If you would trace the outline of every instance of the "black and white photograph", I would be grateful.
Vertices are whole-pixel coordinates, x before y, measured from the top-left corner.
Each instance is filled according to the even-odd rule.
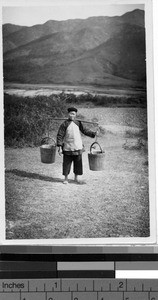
[[[3,104],[4,140],[3,144],[4,152],[4,231],[3,235],[6,243],[43,243],[57,245],[63,244],[90,245],[155,243],[156,235],[154,132],[153,60],[152,53],[152,8],[151,1],[82,1],[27,1],[12,5],[9,0],[2,8],[2,70],[1,78],[3,93]]]

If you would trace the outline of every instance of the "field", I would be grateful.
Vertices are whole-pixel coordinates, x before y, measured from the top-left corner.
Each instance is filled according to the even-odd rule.
[[[146,123],[146,109],[133,107],[97,107],[77,104],[80,116],[90,120],[95,119],[99,121],[102,130],[98,140],[105,152],[106,158],[106,170],[97,172],[89,170],[88,157],[89,148],[94,139],[83,136],[83,140],[86,150],[83,155],[84,172],[82,185],[73,183],[73,174],[71,171],[69,184],[65,186],[62,182],[63,178],[62,173],[62,159],[56,152],[56,160],[54,164],[48,165],[41,163],[40,156],[39,146],[29,147],[25,145],[21,148],[9,147],[5,148],[5,157],[6,177],[5,181],[6,195],[6,235],[7,239],[27,239],[92,238],[115,237],[146,237],[150,236],[149,219],[148,174],[148,161],[147,148],[145,142],[139,144],[138,133],[141,133]],[[55,137],[57,130],[57,126],[50,134]],[[97,130],[94,125],[93,130]]]
[[[11,95],[18,95],[24,97],[34,97],[39,95],[43,95],[50,96],[52,93],[57,95],[63,92],[67,94],[71,94],[72,93],[76,95],[89,94],[93,95],[94,96],[96,95],[104,97],[104,96],[115,97],[138,97],[142,99],[145,99],[146,95],[146,91],[144,86],[137,84],[137,86],[130,87],[130,88],[127,86],[123,86],[120,84],[112,86],[112,82],[110,82],[110,85],[103,86],[99,85],[94,86],[90,85],[76,85],[78,86],[73,85],[51,84],[31,84],[9,83],[5,83],[4,87],[4,91]]]

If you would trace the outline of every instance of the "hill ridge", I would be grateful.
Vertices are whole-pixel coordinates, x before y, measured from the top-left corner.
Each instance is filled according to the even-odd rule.
[[[7,45],[4,54],[4,75],[5,81],[30,82],[49,82],[56,83],[69,82],[73,84],[75,82],[89,84],[106,84],[107,74],[122,78],[129,80],[140,81],[144,81],[146,76],[145,51],[145,41],[144,12],[140,10],[135,10],[120,16],[108,17],[104,16],[96,17],[90,17],[86,19],[70,19],[67,21],[57,21],[51,20],[44,23],[44,26],[40,24],[32,26],[31,30],[25,27],[16,32],[10,33],[8,40],[4,35],[4,41]],[[13,49],[6,49],[12,46]],[[51,27],[52,22],[55,26]]]

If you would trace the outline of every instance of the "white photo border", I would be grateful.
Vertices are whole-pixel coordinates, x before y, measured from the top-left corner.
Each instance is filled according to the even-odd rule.
[[[147,70],[147,103],[148,125],[148,136],[149,158],[149,194],[150,216],[150,237],[142,238],[134,238],[130,237],[124,238],[104,238],[86,239],[82,238],[74,239],[51,239],[7,240],[5,236],[5,185],[4,172],[5,168],[4,159],[4,138],[3,107],[3,74],[2,33],[1,29],[0,37],[1,41],[0,46],[0,71],[1,69],[0,84],[1,101],[0,118],[1,126],[0,135],[1,143],[0,160],[1,166],[0,181],[1,185],[0,192],[1,203],[0,208],[0,245],[32,245],[73,246],[94,246],[119,245],[140,245],[151,244],[155,245],[157,242],[157,233],[156,226],[157,222],[156,205],[156,172],[155,167],[156,163],[155,142],[155,115],[154,92],[154,71],[153,64],[154,66],[153,55],[153,12],[152,14],[153,4],[152,0],[141,0],[136,1],[130,0],[90,0],[75,0],[71,1],[63,0],[31,0],[3,0],[0,9],[0,20],[2,21],[2,9],[5,6],[43,6],[66,5],[75,5],[83,3],[83,4],[90,5],[94,4],[99,5],[104,4],[108,5],[117,4],[145,4],[145,15],[146,37],[146,50],[147,58],[146,56]],[[2,28],[2,22],[1,23]]]

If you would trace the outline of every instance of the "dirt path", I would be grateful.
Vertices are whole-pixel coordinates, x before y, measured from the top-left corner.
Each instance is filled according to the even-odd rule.
[[[93,140],[89,138],[84,138],[84,142],[87,150],[83,155],[84,172],[83,179],[86,183],[82,185],[75,184],[73,180],[73,173],[70,174],[70,181],[67,186],[62,183],[63,178],[61,174],[62,170],[62,159],[56,154],[56,162],[50,165],[42,164],[40,160],[39,148],[10,149],[6,149],[6,207],[7,229],[7,239],[14,239],[83,238],[120,237],[145,237],[149,235],[149,218],[148,195],[148,171],[146,155],[141,151],[136,151],[126,150],[122,148],[123,138],[109,135],[101,141],[103,147],[106,153],[106,170],[98,172],[89,171],[88,158],[88,149]]]

